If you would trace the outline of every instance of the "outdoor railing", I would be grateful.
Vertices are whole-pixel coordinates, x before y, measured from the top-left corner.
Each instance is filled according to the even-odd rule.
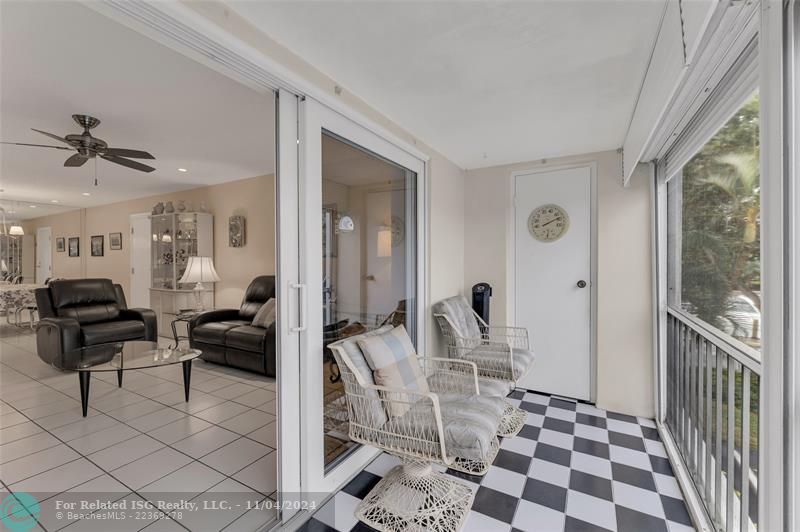
[[[687,314],[670,308],[667,317],[667,358],[666,423],[710,519],[720,531],[748,531],[757,529],[758,515],[758,458],[759,394],[761,367],[758,352],[729,338]]]

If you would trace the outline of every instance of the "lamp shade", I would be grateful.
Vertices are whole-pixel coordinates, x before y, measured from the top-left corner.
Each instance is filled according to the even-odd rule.
[[[19,225],[11,225],[9,229],[9,234],[13,236],[23,236],[24,232],[23,228]]]
[[[6,262],[4,259],[0,259],[0,271],[5,272],[3,273],[8,272],[8,267]]]
[[[186,270],[179,281],[181,283],[194,283],[217,282],[221,280],[216,271],[211,257],[189,257]]]

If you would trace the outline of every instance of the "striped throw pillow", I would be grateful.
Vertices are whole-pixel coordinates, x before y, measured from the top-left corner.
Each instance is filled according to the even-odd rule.
[[[359,339],[358,342],[373,373],[373,377],[377,385],[423,392],[428,392],[429,388],[423,372],[418,362],[413,344],[404,326],[401,325],[391,330],[379,335]],[[398,401],[389,404],[389,415],[395,417],[401,416],[407,412],[416,398],[415,396],[395,397]]]

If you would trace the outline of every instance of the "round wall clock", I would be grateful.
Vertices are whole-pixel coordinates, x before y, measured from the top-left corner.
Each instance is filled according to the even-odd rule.
[[[404,240],[405,234],[405,223],[400,217],[396,216],[392,216],[391,219],[392,247],[396,247],[400,245]]]
[[[534,238],[542,242],[553,242],[565,235],[569,227],[569,217],[566,211],[560,206],[553,204],[545,204],[533,210],[528,218],[528,227],[529,231]]]

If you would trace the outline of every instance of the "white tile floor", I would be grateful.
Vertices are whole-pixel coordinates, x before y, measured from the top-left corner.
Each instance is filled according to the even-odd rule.
[[[274,498],[277,482],[275,396],[275,380],[198,360],[193,363],[190,402],[184,402],[181,366],[125,372],[122,389],[117,386],[115,373],[92,375],[88,417],[82,418],[77,374],[58,371],[42,362],[35,353],[35,336],[27,331],[2,325],[0,335],[0,499],[11,493],[28,492],[39,500],[38,526],[45,531],[120,530],[197,530],[254,531],[276,518],[272,511],[248,509],[247,502]],[[55,501],[86,500],[100,497],[109,503],[143,501],[191,500],[199,509],[166,517],[150,510],[124,520],[99,519],[105,511],[85,511],[83,516],[56,515]],[[233,500],[232,508],[225,511],[202,508],[222,499]],[[18,517],[34,511],[19,504]]]

